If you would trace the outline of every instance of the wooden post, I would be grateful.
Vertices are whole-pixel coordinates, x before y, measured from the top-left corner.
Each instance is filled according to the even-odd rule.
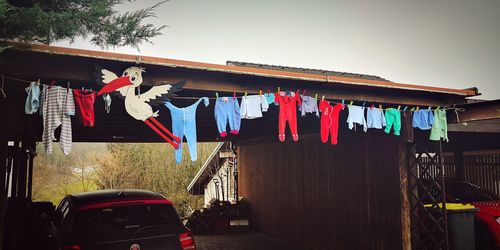
[[[0,250],[3,250],[4,240],[3,235],[4,237],[5,217],[8,191],[8,187],[6,187],[7,177],[6,173],[7,165],[6,167],[8,147],[7,128],[7,122],[5,121],[0,123]],[[8,120],[9,116],[7,116],[8,112],[7,103],[6,99],[0,97],[0,116],[4,117]]]
[[[401,249],[406,250],[411,250],[411,217],[409,196],[410,196],[408,177],[409,175],[408,171],[410,167],[409,168],[408,153],[408,144],[403,142],[403,140],[399,140],[398,152],[399,160],[399,173],[401,196],[401,232],[402,242]]]

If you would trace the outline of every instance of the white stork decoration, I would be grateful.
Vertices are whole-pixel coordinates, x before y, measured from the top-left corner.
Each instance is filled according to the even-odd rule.
[[[129,115],[138,120],[143,121],[152,129],[176,149],[179,147],[180,138],[174,135],[158,121],[154,118],[158,116],[158,111],[154,112],[149,102],[170,92],[172,88],[170,84],[155,86],[145,93],[138,95],[135,94],[135,88],[142,84],[143,80],[142,76],[143,68],[133,66],[124,71],[121,77],[119,77],[111,71],[104,69],[101,70],[102,78],[102,82],[106,84],[98,93],[99,95],[116,91],[125,98],[125,109]],[[168,136],[172,138],[171,140]]]

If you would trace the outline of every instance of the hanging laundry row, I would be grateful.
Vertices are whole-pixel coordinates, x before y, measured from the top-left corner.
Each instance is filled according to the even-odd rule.
[[[297,124],[298,114],[303,117],[310,113],[320,119],[320,138],[323,143],[327,143],[330,138],[331,145],[336,145],[338,141],[339,118],[341,112],[348,112],[346,121],[348,129],[356,130],[359,125],[365,133],[369,129],[383,129],[387,134],[391,133],[397,136],[401,136],[402,126],[407,128],[404,136],[409,140],[413,140],[413,128],[424,130],[431,130],[430,140],[448,140],[447,131],[446,110],[438,108],[433,110],[427,109],[414,108],[410,110],[395,108],[369,107],[353,105],[352,101],[348,104],[333,102],[324,99],[305,95],[305,90],[302,94],[298,91],[282,91],[278,88],[276,93],[269,92],[250,95],[246,93],[242,96],[237,97],[235,92],[232,96],[221,97],[216,93],[214,112],[214,118],[220,138],[225,138],[228,134],[237,135],[241,132],[241,119],[258,119],[265,115],[272,104],[278,107],[278,139],[281,143],[286,140],[285,130],[288,124],[292,140],[297,142],[299,138]],[[71,129],[71,117],[76,113],[84,126],[93,127],[95,123],[94,105],[97,94],[93,90],[77,89],[71,89],[69,85],[65,87],[57,86],[54,81],[49,85],[44,85],[33,81],[26,90],[27,96],[25,107],[26,114],[35,114],[38,109],[43,116],[44,131],[42,138],[46,153],[51,154],[55,128],[62,126],[60,145],[64,154],[69,154],[72,142]],[[176,162],[180,163],[182,159],[182,144],[185,136],[191,160],[196,162],[197,158],[196,111],[202,101],[205,107],[209,106],[209,98],[201,97],[192,104],[186,107],[177,107],[169,101],[163,102],[164,106],[170,111],[172,122],[172,132],[153,117],[159,116],[158,111],[151,111],[151,115],[144,119],[145,123],[163,138],[174,146]],[[172,86],[157,86],[153,94],[143,93],[143,98],[139,95],[134,95],[146,111],[152,108],[141,100],[154,100],[159,92],[166,93]],[[110,109],[111,97],[107,94],[114,89],[108,89],[103,96],[108,114]],[[123,96],[122,89],[118,90]],[[138,115],[134,113],[134,119]]]
[[[72,145],[72,136],[71,117],[77,113],[80,120],[84,126],[93,127],[95,123],[94,104],[96,98],[96,94],[93,90],[75,89],[71,89],[68,84],[66,88],[55,85],[55,80],[49,85],[41,84],[39,79],[37,82],[31,82],[28,88],[26,88],[27,96],[25,104],[25,114],[34,114],[39,110],[43,118],[43,126],[42,141],[47,154],[52,154],[52,142],[56,139],[54,133],[57,128],[61,125],[61,134],[59,139],[62,152],[66,155],[70,153]],[[40,85],[43,89],[40,91]]]

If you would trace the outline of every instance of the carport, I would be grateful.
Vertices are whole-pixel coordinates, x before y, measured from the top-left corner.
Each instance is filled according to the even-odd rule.
[[[282,143],[277,141],[278,107],[272,106],[262,119],[243,120],[240,135],[220,139],[214,119],[214,104],[212,99],[209,108],[197,112],[198,142],[230,140],[237,147],[238,196],[246,198],[251,205],[253,213],[252,224],[257,230],[307,247],[345,249],[407,249],[419,246],[418,235],[412,229],[414,209],[419,206],[418,199],[412,193],[415,166],[420,166],[421,154],[441,155],[448,145],[456,152],[455,142],[470,140],[467,134],[450,132],[450,143],[429,143],[427,132],[416,132],[414,141],[410,143],[402,138],[376,130],[365,132],[348,130],[343,124],[347,116],[347,111],[340,112],[339,145],[322,144],[319,138],[319,120],[313,116],[298,119],[300,140],[296,143],[288,139]],[[1,167],[4,177],[7,171],[13,171],[15,181],[9,183],[13,191],[9,201],[30,201],[32,162],[36,142],[41,141],[42,123],[38,115],[24,116],[25,89],[30,81],[40,79],[43,84],[55,80],[59,86],[66,86],[69,81],[71,88],[84,88],[100,89],[93,75],[97,64],[118,74],[131,65],[146,67],[143,86],[185,81],[183,88],[172,102],[178,106],[187,106],[200,97],[231,96],[273,91],[279,88],[286,91],[306,90],[308,95],[319,95],[333,101],[354,101],[354,105],[397,107],[450,107],[464,105],[465,111],[459,115],[471,117],[484,109],[467,108],[466,98],[478,95],[477,89],[462,90],[395,83],[373,76],[327,71],[285,68],[232,62],[227,65],[221,65],[38,45],[11,44],[15,47],[0,53],[0,69],[7,98],[1,98],[0,111],[5,120],[0,127],[1,160],[6,163],[6,168]],[[164,141],[148,128],[125,113],[122,101],[115,99],[112,104],[112,113],[106,114],[103,108],[96,108],[96,125],[92,128],[83,127],[73,118],[73,142],[159,142]],[[488,141],[477,146],[499,149],[499,133],[483,134],[473,136]],[[4,217],[7,201],[6,189],[1,189],[1,208],[0,225],[4,225]],[[170,129],[171,120],[164,106],[160,111],[159,121]],[[436,241],[436,246],[447,249],[446,226]],[[498,102],[488,105],[492,118],[498,118]],[[14,234],[13,242],[20,242],[22,238],[20,234]],[[103,107],[103,100],[99,97],[94,107]],[[442,168],[441,157],[435,157],[435,163]],[[447,220],[443,212],[443,220],[438,221],[438,226]],[[449,115],[450,122],[455,114],[451,109]],[[18,214],[18,222],[22,222],[22,214]],[[3,186],[6,178],[0,178]]]

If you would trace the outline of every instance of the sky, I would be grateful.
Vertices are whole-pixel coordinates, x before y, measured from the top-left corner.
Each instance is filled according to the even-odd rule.
[[[327,1],[265,0],[244,1],[240,0],[172,0],[161,5],[157,10],[157,18],[145,20],[156,25],[168,25],[161,36],[152,39],[153,44],[142,44],[139,51],[132,47],[111,48],[106,51],[130,54],[151,56],[219,64],[224,64],[228,60],[376,75],[395,82],[462,89],[477,86],[482,95],[475,98],[486,99],[500,99],[500,79],[496,76],[500,70],[500,0],[420,0],[416,1],[394,0],[331,0]],[[52,45],[95,50],[102,49],[82,39],[78,39],[72,44],[65,40]],[[151,6],[160,1],[143,0],[117,6],[117,10],[135,10]]]

